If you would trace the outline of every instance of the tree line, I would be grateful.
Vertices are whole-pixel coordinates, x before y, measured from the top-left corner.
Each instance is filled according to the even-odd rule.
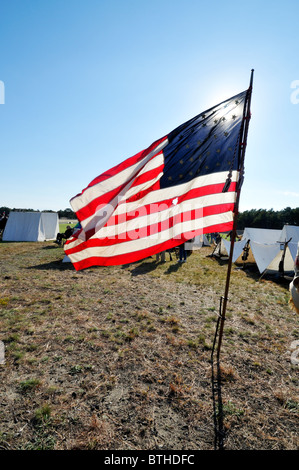
[[[253,209],[242,212],[240,212],[238,216],[237,229],[242,230],[246,227],[258,228],[277,229],[282,229],[285,224],[299,226],[299,207],[293,209],[288,207],[282,210],[276,211],[272,209],[268,210],[264,209]]]
[[[44,210],[40,212],[57,212],[59,218],[66,218],[72,220],[72,219],[76,220],[77,219],[76,214],[69,208],[65,208],[67,209],[55,211],[51,210]],[[7,207],[0,207],[0,214],[3,214],[4,211],[7,215],[12,211],[31,212],[39,212],[38,210],[30,209],[23,209],[16,208],[12,209]]]
[[[242,231],[245,227],[278,229],[282,229],[285,224],[294,225],[299,226],[299,207],[293,209],[289,207],[279,211],[263,209],[253,209],[242,212],[240,212],[238,216],[237,229]],[[76,214],[69,208],[57,211],[59,218],[66,218],[72,220],[76,220]],[[17,210],[26,212],[35,210],[31,209],[11,209],[7,207],[0,207],[0,215],[5,211],[7,215],[12,210]],[[49,210],[44,212],[54,212],[56,211]]]

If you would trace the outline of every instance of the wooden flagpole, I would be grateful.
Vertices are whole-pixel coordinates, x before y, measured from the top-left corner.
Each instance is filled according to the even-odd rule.
[[[251,113],[250,109],[253,80],[253,74],[254,70],[252,68],[251,72],[250,85],[247,92],[243,113],[243,119],[240,134],[240,142],[238,152],[238,159],[239,177],[233,223],[233,228],[231,236],[231,242],[226,281],[224,296],[220,300],[219,316],[218,318],[212,351],[211,357],[212,367],[212,373],[214,410],[215,434],[215,447],[218,445],[220,449],[222,449],[225,435],[223,424],[223,416],[221,392],[221,379],[220,356],[223,334],[230,281],[234,245],[237,231],[237,219],[239,207],[240,192],[243,179],[244,169],[244,162],[248,130]],[[217,339],[218,334],[217,355],[217,380],[215,380],[214,371],[214,355]],[[218,410],[216,410],[215,397],[215,391],[218,396]]]
[[[234,245],[237,231],[237,219],[239,207],[240,193],[241,186],[239,182],[242,182],[244,169],[244,162],[249,123],[251,115],[250,107],[253,82],[253,74],[254,70],[252,68],[251,72],[250,85],[247,91],[246,101],[245,103],[243,115],[243,122],[241,130],[241,141],[239,147],[239,155],[238,155],[240,172],[236,200],[234,217],[232,234],[231,235],[231,242],[227,273],[224,297],[222,298],[220,310],[220,325],[217,349],[217,360],[219,363],[221,349],[226,311],[230,281]]]

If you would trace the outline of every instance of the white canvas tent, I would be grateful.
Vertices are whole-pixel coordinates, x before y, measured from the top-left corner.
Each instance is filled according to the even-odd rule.
[[[8,218],[2,239],[4,241],[37,241],[54,240],[59,230],[59,222],[57,213],[45,212],[31,212],[11,211]]]
[[[227,256],[227,252],[229,255],[230,245],[230,241],[225,240],[223,237],[220,237],[220,240],[215,247],[213,251],[212,256],[216,256],[219,257],[223,256]],[[235,255],[236,246],[234,248],[234,253]]]
[[[203,246],[210,246],[210,244],[205,234],[201,234],[193,238],[192,241],[186,242],[186,249],[191,250],[197,250],[201,248]]]
[[[232,260],[235,263],[242,254],[244,248],[247,242],[247,239],[243,239],[239,242],[235,242]],[[225,250],[227,252],[228,256],[230,255],[230,251],[231,243],[230,241],[223,238],[222,238],[220,243],[221,243],[220,249],[222,253]]]
[[[289,241],[288,246],[292,259],[295,260],[296,255],[299,242],[299,226],[285,225],[283,228],[279,241],[284,242]]]
[[[241,241],[235,242],[232,261],[236,262],[240,256],[247,242],[249,243],[251,251],[253,255],[259,270],[261,274],[266,270],[271,270],[278,271],[285,245],[284,244],[292,238],[291,242],[289,242],[285,252],[284,265],[284,271],[292,271],[294,268],[294,262],[296,254],[297,246],[299,239],[299,227],[286,225],[282,230],[251,228],[245,228]],[[228,254],[230,253],[230,241],[224,240],[223,241],[225,248]]]
[[[285,225],[282,230],[279,240],[280,244],[280,250],[283,250],[284,246],[284,243],[288,242],[287,245],[286,252],[285,250],[284,269],[286,271],[294,271],[294,264],[297,251],[297,247],[299,242],[299,227],[297,226]],[[281,254],[278,254],[271,262],[267,269],[272,270],[276,270],[281,258]]]

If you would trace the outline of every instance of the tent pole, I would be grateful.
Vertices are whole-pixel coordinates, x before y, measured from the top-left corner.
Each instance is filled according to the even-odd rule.
[[[283,242],[284,246],[283,253],[281,259],[281,261],[279,263],[279,272],[281,277],[284,277],[284,262],[287,248],[289,243],[292,239],[292,237],[287,241]]]

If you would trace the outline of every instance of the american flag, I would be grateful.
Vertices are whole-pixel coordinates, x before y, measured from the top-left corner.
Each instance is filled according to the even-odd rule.
[[[77,270],[97,265],[120,265],[134,262],[179,245],[200,234],[232,230],[237,194],[242,183],[243,163],[240,159],[240,152],[246,105],[249,89],[194,117],[152,144],[146,149],[131,157],[97,177],[79,194],[71,199],[70,203],[82,227],[65,244],[65,252]]]

